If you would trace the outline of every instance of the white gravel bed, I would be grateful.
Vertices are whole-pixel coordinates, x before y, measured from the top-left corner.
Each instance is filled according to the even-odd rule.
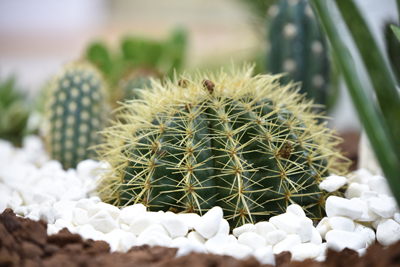
[[[202,216],[195,214],[176,214],[169,212],[147,212],[143,205],[137,204],[120,209],[111,205],[104,203],[97,197],[95,183],[107,165],[93,160],[86,160],[79,163],[76,169],[63,170],[59,161],[50,160],[39,137],[30,135],[24,139],[23,148],[14,148],[11,143],[0,139],[0,213],[7,208],[12,208],[17,215],[34,220],[42,219],[48,222],[48,235],[56,233],[66,226],[70,232],[80,234],[84,239],[103,240],[110,244],[111,251],[127,252],[132,246],[147,244],[178,248],[177,256],[186,255],[193,251],[234,256],[240,260],[253,256],[263,264],[275,264],[274,255],[284,251],[290,251],[294,260],[302,260],[309,258],[324,260],[327,247],[339,251],[346,247],[356,250],[361,256],[372,243],[379,242],[386,247],[400,240],[400,211],[384,177],[372,174],[364,169],[359,169],[348,177],[329,176],[320,186],[324,190],[333,191],[347,184],[346,198],[331,196],[326,199],[326,211],[328,216],[322,219],[315,228],[299,205],[291,205],[284,214],[272,217],[269,221],[243,225],[229,233],[229,224],[223,217],[223,210],[219,207],[215,207]]]

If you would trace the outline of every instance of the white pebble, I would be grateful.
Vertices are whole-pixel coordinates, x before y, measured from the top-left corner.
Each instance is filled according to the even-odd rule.
[[[376,198],[371,198],[367,200],[367,203],[368,207],[370,210],[383,218],[389,218],[393,217],[396,211],[395,208],[395,206],[379,198],[378,198],[374,197]]]
[[[391,219],[388,220],[379,224],[377,228],[376,234],[376,238],[379,243],[384,246],[389,246],[399,241],[400,239],[400,226],[398,223]]]
[[[272,246],[270,244],[269,246],[256,249],[254,252],[253,256],[261,263],[259,264],[265,265],[269,264],[270,265],[275,266],[275,256],[272,250]]]
[[[256,225],[248,223],[234,229],[233,230],[232,232],[234,236],[238,237],[242,234],[246,232],[252,232],[256,233],[257,231]]]
[[[352,198],[351,201],[356,203],[362,208],[363,212],[362,216],[358,219],[357,220],[357,221],[364,222],[370,222],[375,221],[378,217],[379,216],[375,213],[369,210],[368,205],[360,198]]]
[[[312,229],[312,235],[310,240],[309,243],[312,243],[318,245],[322,244],[322,238],[318,230],[314,227]]]
[[[135,218],[139,215],[146,212],[146,207],[142,204],[133,204],[135,205],[128,206],[123,208],[120,213],[119,218],[120,223],[124,223],[125,224],[130,225]]]
[[[400,224],[400,213],[395,213],[393,217],[396,222]]]
[[[48,236],[55,234],[56,234],[60,231],[59,230],[54,224],[48,224],[47,227],[47,235],[50,235]]]
[[[279,242],[286,238],[287,234],[285,231],[281,230],[270,231],[266,236],[266,239],[269,244],[274,245]]]
[[[270,218],[269,222],[271,222],[277,229],[285,231],[288,234],[297,234],[299,231],[301,227],[299,221],[301,219],[292,213],[285,213],[280,215],[276,216]]]
[[[177,215],[173,213],[168,213],[168,212],[162,217],[161,224],[168,232],[170,237],[173,238],[186,236],[188,233],[188,227],[186,223],[182,218]]]
[[[7,208],[10,208],[14,210],[18,207],[22,205],[23,201],[20,195],[17,191],[14,190],[11,195],[12,196],[8,198]]]
[[[356,225],[354,231],[356,233],[358,233],[364,236],[365,240],[366,240],[367,246],[374,244],[376,239],[375,232],[374,230],[361,224],[357,223],[354,225]]]
[[[359,197],[365,192],[370,191],[369,185],[356,183],[351,183],[348,187],[345,193],[345,197],[348,199],[354,198],[355,197]]]
[[[161,234],[167,236],[169,236],[167,231],[162,225],[158,224],[154,224],[152,225],[151,225],[142,231],[138,237],[141,237],[150,235],[154,233]]]
[[[254,250],[258,248],[263,247],[268,245],[267,240],[260,235],[254,232],[244,232],[246,233],[242,233],[238,238],[238,243],[249,246],[250,247],[254,249]]]
[[[36,203],[40,204],[45,203],[50,203],[54,204],[57,200],[56,197],[53,196],[47,193],[41,192],[34,192],[33,195],[32,200]]]
[[[295,234],[289,234],[291,235],[287,235],[286,238],[281,241],[277,243],[273,246],[273,252],[274,254],[278,254],[284,251],[289,251],[295,246],[301,244],[301,240],[299,236]]]
[[[275,226],[272,223],[268,222],[260,222],[255,224],[256,228],[256,233],[260,235],[265,238],[269,232],[277,230]]]
[[[102,240],[107,242],[110,246],[110,251],[111,253],[117,251],[119,247],[121,237],[125,235],[126,233],[126,232],[120,229],[115,229],[110,232],[106,234],[102,237]]]
[[[129,232],[130,230],[130,226],[126,224],[122,223],[120,223],[120,228],[125,231]]]
[[[72,221],[72,217],[73,209],[75,208],[77,201],[67,200],[60,200],[62,201],[55,202],[53,205],[56,215],[56,219],[63,219],[67,221]]]
[[[189,230],[193,230],[196,223],[201,217],[196,213],[181,213],[183,214],[178,214],[179,217],[183,219],[186,223],[189,229]]]
[[[224,219],[222,219],[220,225],[219,229],[218,229],[217,233],[221,233],[224,234],[229,235],[230,226],[229,225],[228,221]]]
[[[222,234],[216,234],[216,235],[207,240],[204,245],[205,245],[206,250],[210,253],[215,254],[223,254],[223,247],[229,243],[229,239],[228,235]]]
[[[75,208],[73,211],[72,217],[72,221],[76,226],[80,226],[85,224],[88,219],[88,214],[87,210],[85,210],[81,208]]]
[[[332,192],[337,190],[339,189],[347,183],[347,181],[346,177],[334,175],[331,175],[326,178],[320,183],[319,188],[328,192]]]
[[[96,169],[100,167],[101,166],[101,162],[95,161],[90,159],[86,159],[78,163],[76,169],[78,177],[83,180],[83,179],[87,179],[89,177],[93,178],[93,176],[96,176]]]
[[[237,243],[229,243],[224,246],[222,250],[222,255],[226,255],[234,257],[237,259],[241,260],[245,260],[252,256],[253,250],[253,249],[245,245]]]
[[[238,243],[238,239],[232,234],[231,234],[227,237],[229,237],[229,243]]]
[[[328,231],[332,230],[331,226],[329,224],[329,219],[328,217],[324,217],[317,225],[316,228],[320,235],[321,235],[322,239],[325,239],[325,236]]]
[[[303,209],[303,208],[296,204],[292,204],[287,207],[286,212],[292,213],[293,214],[297,216],[302,218],[307,216],[305,214],[305,213]]]
[[[350,219],[346,217],[335,216],[337,217],[333,217],[329,218],[329,224],[333,230],[340,230],[344,231],[353,232],[355,227],[354,222]]]
[[[57,228],[61,230],[61,229],[66,228],[71,232],[72,231],[74,227],[72,223],[70,222],[72,221],[68,221],[64,219],[57,219],[54,224]]]
[[[313,259],[319,256],[320,254],[320,246],[312,243],[304,243],[295,246],[290,249],[290,251],[292,255],[292,258],[291,256],[292,261],[302,261],[309,258],[309,259]]]
[[[217,206],[218,207],[214,207],[205,214],[198,220],[196,222],[194,226],[194,229],[201,235],[205,238],[207,239],[212,237],[213,236],[218,232],[222,218],[223,218],[223,212],[221,208]]]
[[[194,242],[198,242],[202,244],[204,244],[206,241],[203,236],[202,236],[195,231],[193,231],[189,233],[187,237],[189,241],[193,243]]]
[[[137,245],[141,246],[142,245],[146,244],[150,246],[161,246],[168,247],[172,241],[172,238],[167,235],[162,234],[158,232],[154,232],[148,235],[140,235],[137,239]]]
[[[96,204],[93,200],[84,198],[79,200],[78,200],[75,206],[75,208],[79,208],[83,209],[87,211],[93,206]]]
[[[104,235],[105,234],[101,232],[96,230],[93,226],[89,224],[85,224],[80,228],[78,232],[82,237],[82,238],[86,240],[89,239],[98,240],[102,240],[102,238]]]
[[[169,246],[169,247],[178,248],[183,247],[181,246],[186,246],[190,241],[189,242],[188,238],[184,237],[178,237],[174,239],[173,239]]]
[[[300,236],[302,242],[308,242],[311,238],[313,229],[313,227],[314,229],[312,220],[306,217],[302,218],[300,218],[299,222],[300,228],[297,232],[296,234]]]
[[[362,193],[360,197],[361,200],[365,202],[367,202],[367,200],[371,198],[378,197],[378,193],[374,191],[366,191]]]
[[[55,211],[53,207],[50,203],[46,203],[40,208],[39,213],[39,219],[41,219],[48,223],[49,224],[53,224],[56,220],[56,216]]]
[[[357,220],[358,219],[362,216],[363,212],[362,208],[356,203],[344,198],[333,196],[331,196],[327,198],[326,203],[326,212],[329,218],[337,216],[341,216],[349,218],[353,220]]]
[[[189,242],[187,245],[180,247],[176,254],[176,257],[179,257],[188,255],[193,252],[196,253],[207,253],[207,252],[204,245],[198,242]]]
[[[390,196],[392,196],[392,193],[390,187],[386,178],[379,175],[375,175],[369,179],[368,184],[371,189],[371,191],[375,191],[379,194],[384,194]]]
[[[355,250],[361,249],[366,247],[366,241],[363,235],[356,233],[338,230],[332,230],[327,233],[325,237],[327,242],[327,248],[334,249],[332,250],[340,251],[347,247],[348,248]]]
[[[98,203],[92,206],[88,209],[88,217],[90,218],[100,211],[105,211],[109,213],[114,220],[117,220],[120,214],[121,210],[114,206],[113,205],[101,202]]]
[[[105,210],[100,210],[95,214],[88,219],[86,223],[91,225],[95,228],[94,229],[104,233],[108,233],[115,229],[119,228],[119,225],[115,220],[110,214],[110,213]]]
[[[348,179],[350,184],[356,182],[362,184],[368,184],[369,179],[374,175],[368,170],[363,168],[361,168],[353,172],[353,176],[352,176]]]
[[[153,216],[149,215],[149,214],[147,211],[143,216],[139,216],[137,217],[131,222],[130,227],[130,232],[131,232],[137,236],[141,234],[145,229],[154,224],[158,224],[158,220]]]
[[[137,245],[137,240],[136,236],[132,233],[129,232],[125,232],[125,234],[121,236],[119,245],[118,250],[119,251],[123,253],[125,253],[130,250],[133,246]]]

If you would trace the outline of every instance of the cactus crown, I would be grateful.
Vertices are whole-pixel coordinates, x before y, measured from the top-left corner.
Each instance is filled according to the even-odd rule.
[[[46,146],[52,158],[59,160],[65,169],[76,166],[78,162],[88,158],[92,158],[96,156],[94,150],[88,150],[89,147],[100,143],[100,136],[97,132],[104,129],[107,118],[106,93],[105,84],[99,71],[89,63],[78,62],[70,64],[64,67],[60,73],[56,75],[48,89],[46,103],[46,121],[47,125],[45,130]]]
[[[229,73],[222,71],[217,75],[199,75],[194,79],[184,76],[178,81],[166,81],[164,86],[153,81],[152,90],[142,90],[140,100],[127,101],[121,108],[120,119],[127,123],[117,123],[103,132],[108,142],[97,147],[102,159],[110,163],[111,171],[100,181],[99,194],[103,200],[118,206],[142,203],[152,210],[166,210],[203,213],[215,205],[221,206],[232,226],[266,219],[270,216],[281,213],[292,203],[299,203],[312,218],[320,218],[323,214],[324,201],[328,194],[318,189],[318,184],[333,170],[339,174],[346,171],[345,164],[338,164],[337,159],[343,157],[333,149],[338,142],[331,129],[317,123],[318,115],[310,111],[314,103],[294,92],[300,89],[293,84],[282,86],[276,81],[281,76],[259,75],[252,78],[252,68],[246,67]]]

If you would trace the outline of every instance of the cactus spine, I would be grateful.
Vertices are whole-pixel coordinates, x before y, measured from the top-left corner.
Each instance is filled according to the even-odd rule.
[[[221,206],[232,226],[267,219],[271,216],[282,212],[292,203],[300,204],[311,218],[319,218],[324,215],[324,202],[328,194],[319,189],[318,185],[331,171],[340,174],[346,171],[346,164],[339,164],[337,159],[344,158],[333,149],[339,141],[325,125],[317,123],[318,115],[310,111],[313,105],[311,101],[292,91],[299,90],[291,84],[282,87],[277,80],[281,76],[259,75],[252,78],[252,68],[245,67],[229,74],[222,71],[218,76],[211,75],[194,78],[184,76],[180,81],[168,82],[163,85],[154,82],[151,90],[142,90],[142,99],[125,102],[120,116],[127,124],[118,123],[104,131],[107,142],[97,149],[103,160],[110,162],[112,170],[102,178],[99,193],[103,200],[118,206],[142,203],[151,210],[156,210],[203,213],[215,205]]]
[[[279,9],[276,5],[270,7],[269,13],[272,18],[269,34],[270,48],[268,56],[268,70],[274,74],[285,72],[288,74],[281,78],[281,82],[286,84],[291,81],[302,82],[302,86],[301,93],[307,93],[308,98],[319,104],[326,104],[328,96],[329,84],[328,86],[329,74],[329,64],[324,40],[315,17],[308,2],[304,0],[292,1],[294,0],[279,0]]]
[[[52,158],[59,160],[65,169],[76,166],[78,162],[88,158],[93,158],[95,155],[93,150],[88,150],[89,147],[98,144],[101,136],[96,133],[104,128],[107,117],[107,112],[105,90],[105,84],[101,75],[96,68],[88,63],[73,63],[64,67],[62,71],[55,77],[49,89],[48,96],[46,103],[46,117],[47,119],[46,144]]]

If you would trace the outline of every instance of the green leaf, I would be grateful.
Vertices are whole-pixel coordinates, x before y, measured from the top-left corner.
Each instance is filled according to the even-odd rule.
[[[336,3],[351,33],[361,55],[365,66],[367,70],[378,100],[379,106],[382,111],[384,118],[383,124],[384,122],[389,130],[390,140],[394,146],[394,150],[397,156],[400,160],[400,95],[396,88],[396,81],[393,76],[388,64],[385,61],[372,34],[353,0],[336,0]]]
[[[394,146],[389,133],[389,129],[394,125],[388,125],[384,122],[382,113],[376,106],[371,96],[367,95],[362,85],[351,56],[344,42],[343,35],[339,33],[336,27],[338,23],[336,17],[334,20],[327,6],[326,0],[313,0],[312,2],[317,12],[316,12],[325,30],[332,47],[334,57],[346,82],[350,94],[359,116],[379,162],[388,181],[394,195],[398,203],[400,203],[400,162],[396,154],[396,147]],[[391,84],[382,83],[381,87],[388,86],[388,88],[383,89],[378,87],[378,89],[390,91],[395,86],[390,78]],[[374,84],[376,83],[377,75],[369,75]],[[397,100],[388,99],[387,105],[390,106]],[[370,53],[376,53],[372,44]],[[340,1],[343,2],[352,2],[350,1]],[[362,30],[366,30],[369,32],[368,28]]]
[[[399,41],[400,43],[400,28],[398,26],[391,24],[393,25],[390,25],[391,28],[396,37]]]

